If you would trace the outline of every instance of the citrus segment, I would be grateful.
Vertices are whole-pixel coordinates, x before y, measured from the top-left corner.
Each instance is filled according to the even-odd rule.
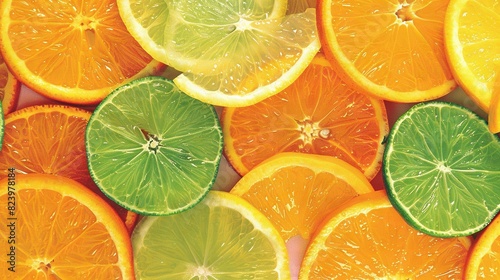
[[[485,112],[489,111],[492,95],[493,88],[500,58],[500,51],[498,44],[500,37],[497,27],[500,23],[500,7],[497,0],[487,0],[483,1],[469,0],[450,0],[449,7],[446,13],[444,38],[445,38],[446,53],[454,75],[456,79],[465,91],[477,105],[481,107]]]
[[[323,54],[318,54],[302,74],[286,89],[274,96],[250,106],[238,108],[225,108],[222,113],[222,124],[225,137],[225,154],[232,165],[242,176],[261,162],[279,152],[298,152],[327,155],[337,157],[358,168],[367,178],[372,179],[380,169],[384,145],[383,140],[389,129],[385,107],[383,101],[369,97],[354,90],[342,82]]]
[[[479,236],[476,240],[469,254],[465,270],[466,274],[464,279],[472,280],[479,279],[497,279],[500,275],[500,260],[498,256],[500,253],[500,216],[497,216]]]
[[[344,80],[363,92],[386,100],[409,103],[435,99],[451,92],[456,86],[445,56],[443,33],[444,19],[448,0],[416,1],[396,1],[320,0],[318,4],[318,26],[322,49]]]
[[[131,82],[118,88],[102,101],[92,114],[86,129],[86,146],[89,170],[92,177],[101,190],[120,205],[139,214],[160,215],[167,215],[185,210],[197,203],[206,195],[214,182],[222,152],[222,133],[214,106],[203,103],[184,94],[170,80],[160,77],[145,77]]]
[[[17,104],[19,97],[21,86],[21,84],[14,76],[10,71],[5,63],[5,62],[0,52],[0,99],[2,102],[2,107],[4,115],[8,114],[14,110]]]
[[[285,245],[279,234],[269,221],[258,211],[245,201],[237,196],[225,192],[211,191],[204,200],[191,209],[175,215],[156,217],[149,216],[140,221],[132,236],[136,274],[139,279],[257,279],[290,279],[286,249]]]
[[[0,265],[4,275],[13,279],[134,279],[132,248],[128,233],[123,223],[110,206],[95,194],[76,181],[59,176],[44,174],[17,174],[17,170],[12,170],[9,177],[1,180],[0,198],[11,206],[11,211],[0,211],[1,220],[10,222],[11,228],[4,226],[0,229],[1,240],[11,240],[10,245],[1,247],[0,252],[3,256],[14,255],[12,262],[2,261]],[[9,271],[11,267],[15,272]]]
[[[43,173],[63,176],[77,181],[98,194],[111,204],[126,224],[130,232],[137,219],[137,215],[124,209],[105,197],[93,181],[88,170],[84,137],[85,129],[91,113],[85,110],[64,105],[37,105],[24,108],[7,115],[5,121],[5,136],[0,158],[0,178],[6,178],[9,173],[8,168],[15,168],[19,174],[34,173]]]
[[[377,191],[361,195],[348,201],[331,214],[325,221],[310,243],[301,267],[299,279],[462,279],[464,266],[472,240],[468,237],[450,238],[437,238],[422,233],[410,227],[392,206],[384,191]]]
[[[284,240],[288,241],[293,236],[299,235],[306,240],[310,239],[312,233],[327,214],[344,202],[360,194],[373,191],[373,188],[363,174],[350,165],[338,159],[327,156],[296,153],[280,153],[268,159],[253,169],[239,180],[230,192],[243,198],[249,202],[266,216],[280,232]]]
[[[150,75],[161,68],[161,64],[153,60],[140,46],[128,32],[120,17],[115,0],[97,1],[34,1],[22,2],[9,0],[1,2],[0,11],[0,50],[6,62],[18,79],[37,92],[55,100],[79,104],[93,104],[98,102],[118,85],[140,76]]]
[[[391,201],[409,223],[416,228],[430,235],[444,237],[472,235],[485,227],[500,209],[500,166],[498,160],[500,156],[500,139],[489,132],[486,122],[470,110],[452,103],[440,102],[427,102],[413,106],[396,121],[389,135],[383,161],[383,171],[385,184]]]

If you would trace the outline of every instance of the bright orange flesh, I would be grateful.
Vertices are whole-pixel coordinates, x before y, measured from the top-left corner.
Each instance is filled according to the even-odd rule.
[[[14,212],[0,211],[0,218],[4,221],[14,223],[15,235],[11,233],[10,228],[3,226],[0,230],[2,240],[16,240],[8,246],[1,246],[0,253],[5,257],[13,249],[9,246],[14,246],[15,256],[15,273],[7,269],[13,265],[5,261],[1,262],[0,267],[4,276],[11,275],[15,279],[134,279],[131,244],[125,227],[111,207],[91,191],[75,181],[63,177],[44,174],[31,174],[25,175],[15,174],[15,197],[16,207]],[[8,192],[8,179],[4,178],[0,183],[6,187],[0,189],[0,200],[7,202],[10,196]]]
[[[97,0],[89,1],[19,1],[5,0],[0,5],[0,49],[7,63],[18,78],[32,89],[48,97],[61,101],[79,104],[90,104],[98,102],[117,86],[134,78],[156,73],[161,64],[153,60],[139,45],[128,32],[119,15],[116,2],[112,0],[101,1]]]
[[[20,92],[21,87],[21,83],[17,80],[7,67],[0,52],[0,99],[2,102],[3,111],[5,115],[13,111],[16,107]]]
[[[481,234],[474,244],[470,253],[466,267],[466,275],[465,279],[471,280],[478,279],[500,279],[500,273],[500,215],[497,215],[496,217]]]
[[[37,105],[18,110],[6,116],[5,120],[4,141],[0,156],[0,179],[8,176],[8,168],[14,167],[17,172],[22,174],[31,173],[40,173],[53,174],[70,178],[79,182],[98,194],[114,207],[122,219],[127,223],[130,232],[137,221],[137,215],[120,207],[106,197],[94,183],[88,170],[85,146],[84,132],[91,113],[87,111],[73,107],[61,105]]]
[[[345,161],[359,169],[370,179],[374,177],[380,168],[383,146],[382,142],[388,131],[388,123],[384,103],[380,100],[368,97],[354,90],[342,82],[323,55],[318,54],[311,64],[291,86],[276,95],[251,106],[236,108],[225,108],[222,114],[222,124],[225,137],[225,153],[228,160],[240,175],[244,175],[262,161],[280,152],[299,152],[334,156]]]
[[[299,234],[304,240],[309,240],[313,231],[317,228],[318,224],[334,209],[348,200],[361,194],[373,191],[373,187],[360,171],[340,160],[332,157],[299,153],[280,153],[263,162],[248,173],[232,188],[231,193],[238,195],[248,201],[266,216],[280,232],[285,241]]]
[[[419,232],[408,225],[389,202],[385,191],[377,191],[354,198],[339,208],[327,218],[313,239],[308,248],[300,272],[300,279],[461,279],[468,251],[471,244],[471,238],[465,237],[443,239],[429,236]]]
[[[395,102],[418,102],[438,98],[452,91],[456,86],[445,56],[443,33],[444,19],[448,1],[411,1],[403,0],[391,1],[379,0],[375,1],[361,0],[319,0],[318,5],[318,28],[323,50],[344,80],[350,83],[364,93]]]

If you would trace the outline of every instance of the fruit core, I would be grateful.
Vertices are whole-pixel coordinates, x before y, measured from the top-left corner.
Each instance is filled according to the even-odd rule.
[[[399,20],[400,20],[403,22],[412,21],[416,16],[412,9],[410,4],[401,4],[398,8],[396,12],[396,14]]]
[[[330,135],[330,130],[326,128],[321,128],[318,122],[314,122],[310,119],[306,119],[302,121],[297,121],[298,128],[301,133],[301,138],[304,143],[308,144],[312,144],[312,141],[317,138],[327,139]]]

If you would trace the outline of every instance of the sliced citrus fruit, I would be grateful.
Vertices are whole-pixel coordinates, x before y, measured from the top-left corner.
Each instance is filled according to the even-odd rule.
[[[500,165],[498,160],[500,156],[500,138],[489,132],[486,122],[468,109],[452,103],[434,101],[414,105],[396,121],[389,135],[383,161],[383,171],[385,184],[390,198],[395,207],[412,226],[428,234],[441,237],[464,236],[478,232],[486,226],[500,209]]]
[[[284,240],[288,241],[293,236],[299,235],[306,240],[310,239],[312,233],[327,214],[344,202],[360,194],[373,191],[371,184],[361,172],[344,161],[328,156],[299,153],[280,153],[264,161],[240,179],[230,192],[237,195],[248,201],[268,218],[280,232]]]
[[[2,108],[5,115],[13,111],[16,106],[18,101],[21,88],[21,84],[10,71],[5,63],[5,62],[0,52],[0,99],[2,102]]]
[[[222,153],[223,140],[218,118],[214,107],[185,95],[170,80],[160,77],[146,77],[131,82],[116,89],[101,102],[92,114],[86,129],[86,148],[90,173],[96,183],[105,194],[124,207],[139,214],[158,215],[166,215],[179,212],[190,208],[200,201],[208,192],[215,180]]]
[[[486,112],[488,112],[491,101],[493,87],[498,67],[495,67],[500,59],[500,51],[498,44],[500,37],[497,27],[500,23],[500,7],[497,0],[450,0],[449,6],[446,14],[444,36],[447,56],[453,73],[457,81],[474,102]]]
[[[498,215],[479,236],[476,240],[469,254],[465,270],[465,279],[471,280],[482,279],[498,279],[500,276],[500,260],[498,257],[500,254],[500,215]]]
[[[193,1],[150,1],[146,3],[135,0],[119,0],[118,4],[121,15],[130,32],[148,53],[158,60],[184,73],[173,80],[181,90],[198,99],[211,104],[223,106],[246,106],[271,96],[288,85],[304,70],[320,47],[316,32],[315,10],[311,9],[302,13],[285,16],[288,2],[277,0],[226,2],[201,0]]]
[[[449,68],[444,49],[443,28],[446,9],[448,4],[448,0],[420,1],[396,1],[320,0],[318,4],[318,28],[323,50],[343,79],[363,92],[386,100],[409,103],[433,99],[446,95],[456,87],[456,83]]]
[[[381,190],[358,196],[350,200],[335,211],[326,219],[310,244],[301,267],[299,279],[462,279],[464,266],[471,243],[471,237],[443,238],[433,237],[422,233],[409,226],[393,207],[387,197],[385,191]]]
[[[225,137],[225,154],[232,165],[242,176],[261,162],[279,152],[300,152],[335,156],[354,166],[364,173],[367,178],[372,179],[380,169],[384,146],[383,141],[389,130],[386,110],[383,101],[369,97],[354,90],[342,82],[323,55],[318,54],[298,79],[283,91],[254,105],[238,108],[224,108],[221,120]]]
[[[45,174],[17,174],[17,170],[11,170],[10,176],[1,180],[0,199],[10,206],[9,210],[0,211],[0,218],[10,226],[1,226],[0,233],[2,240],[10,240],[9,246],[1,246],[0,253],[9,261],[2,261],[0,265],[4,279],[134,279],[131,241],[124,225],[111,207],[98,196],[76,181],[60,176]]]
[[[202,202],[191,209],[175,215],[155,217],[151,216],[145,217],[139,222],[132,236],[136,277],[140,279],[270,279],[290,279],[286,249],[285,245],[279,234],[266,217],[244,200],[227,192],[211,191]]]
[[[93,181],[88,170],[84,137],[85,129],[91,113],[85,110],[65,105],[36,105],[23,108],[7,115],[5,121],[5,136],[0,158],[0,178],[8,178],[9,168],[15,168],[17,173],[23,174],[30,173],[42,173],[59,175],[70,178],[79,182],[98,194],[111,204],[131,231],[137,220],[137,215],[124,209],[105,197]]]
[[[120,17],[115,0],[95,0],[82,2],[60,1],[37,1],[23,2],[7,0],[0,4],[0,50],[10,68],[19,80],[37,92],[55,100],[79,104],[96,104],[113,89],[119,85],[137,77],[153,74],[163,65],[153,59],[141,47],[128,32]]]

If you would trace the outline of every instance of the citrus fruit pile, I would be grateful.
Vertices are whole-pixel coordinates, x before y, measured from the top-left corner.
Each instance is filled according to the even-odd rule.
[[[11,279],[327,279],[500,279],[500,65],[499,0],[424,0],[420,1],[298,0],[224,1],[198,0],[12,1],[0,1],[0,185],[2,236],[0,274]]]

